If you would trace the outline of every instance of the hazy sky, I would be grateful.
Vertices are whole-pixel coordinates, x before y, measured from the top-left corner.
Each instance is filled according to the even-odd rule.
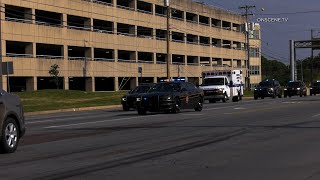
[[[203,0],[205,3],[217,6],[234,11],[239,12],[238,6],[249,5],[254,5],[257,7],[251,12],[256,15],[251,17],[252,22],[257,22],[257,18],[265,17],[288,18],[288,22],[278,23],[259,23],[262,27],[262,51],[263,53],[288,63],[289,57],[289,39],[298,40],[307,40],[311,38],[311,29],[315,29],[320,32],[320,0],[247,0]],[[311,49],[304,50],[299,49],[297,52],[297,60],[311,55]],[[306,13],[295,13],[298,12],[304,12],[307,11],[316,11],[318,12]],[[316,32],[313,35],[320,37],[320,33]],[[262,14],[278,14],[276,15],[260,15]],[[294,13],[292,14],[284,14],[286,13]],[[264,11],[261,11],[263,7]]]

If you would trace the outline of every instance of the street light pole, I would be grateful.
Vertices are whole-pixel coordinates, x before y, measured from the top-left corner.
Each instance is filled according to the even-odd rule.
[[[169,82],[171,78],[170,71],[171,56],[170,51],[170,17],[171,11],[170,4],[170,0],[166,0],[165,3],[166,1],[167,13],[167,35],[166,39],[167,45],[167,64],[166,62],[167,66],[167,78]]]
[[[246,20],[247,27],[246,32],[247,49],[247,88],[249,91],[250,87],[250,39],[249,37],[250,33],[250,29],[249,24],[250,26],[249,20],[249,16],[251,16],[254,14],[249,14],[249,10],[252,8],[255,8],[255,6],[251,6],[245,5],[247,6],[243,6],[239,7],[239,9],[243,9],[245,10],[245,14],[242,16],[245,16]]]
[[[0,89],[4,88],[3,87],[2,84],[3,79],[2,78],[3,73],[2,75],[2,50],[3,52],[2,47],[2,4],[0,1]]]

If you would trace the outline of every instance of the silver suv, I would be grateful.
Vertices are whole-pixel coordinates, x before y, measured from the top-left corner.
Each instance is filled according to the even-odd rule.
[[[17,148],[19,141],[20,138],[24,135],[25,131],[24,115],[23,108],[20,98],[18,96],[10,94],[2,90],[0,90],[0,152],[3,153],[10,153],[14,152]]]

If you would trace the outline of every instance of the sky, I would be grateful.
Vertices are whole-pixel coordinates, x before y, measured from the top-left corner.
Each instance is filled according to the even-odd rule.
[[[307,40],[311,39],[311,29],[314,29],[314,36],[320,38],[320,0],[246,0],[201,0],[207,4],[216,6],[233,11],[244,13],[237,7],[247,5],[254,5],[257,7],[251,10],[254,15],[250,18],[252,22],[257,22],[259,18],[264,18],[268,17],[275,18],[288,18],[288,22],[274,23],[258,22],[261,26],[262,46],[262,53],[269,59],[276,59],[288,64],[289,62],[289,40]],[[311,49],[297,49],[297,59],[303,59],[311,55]],[[299,12],[304,12],[306,11],[317,11],[310,13],[296,13]],[[275,15],[266,15],[268,14],[277,14]],[[316,54],[320,52],[315,52]]]

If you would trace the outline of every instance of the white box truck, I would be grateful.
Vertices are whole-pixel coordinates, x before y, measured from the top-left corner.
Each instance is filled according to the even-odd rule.
[[[243,77],[242,70],[214,70],[210,71],[206,71],[202,73],[202,78],[203,84],[198,87],[204,91],[204,99],[207,100],[211,103],[222,100],[222,102],[226,102],[227,100],[232,99],[233,102],[236,102],[242,99],[243,93]]]

